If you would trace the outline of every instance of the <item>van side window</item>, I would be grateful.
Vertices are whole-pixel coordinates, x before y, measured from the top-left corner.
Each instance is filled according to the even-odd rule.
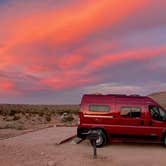
[[[150,105],[149,108],[149,109],[152,119],[159,121],[166,121],[166,112],[163,110],[161,110],[163,109],[157,106]]]
[[[126,117],[141,117],[141,108],[139,107],[121,107],[120,114],[121,116]]]
[[[89,105],[89,111],[96,112],[109,112],[110,110],[110,106],[106,105]]]

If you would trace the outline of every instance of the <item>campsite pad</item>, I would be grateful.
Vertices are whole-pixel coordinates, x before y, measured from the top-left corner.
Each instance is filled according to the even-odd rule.
[[[26,145],[30,144],[31,145],[44,144],[48,144],[53,142],[55,144],[59,144],[64,141],[70,139],[68,138],[73,138],[76,134],[76,127],[50,127],[52,128],[48,128],[33,132],[29,133],[19,136],[12,138],[8,138],[10,139],[3,140],[3,143],[6,143],[4,142],[11,144],[15,143],[24,144],[26,143]]]
[[[142,144],[114,144],[108,145],[102,148],[97,149],[97,159],[93,160],[92,151],[93,150],[88,140],[83,141],[79,144],[77,144],[78,138],[71,140],[66,143],[57,146],[57,144],[76,134],[76,127],[53,127],[34,132],[30,132],[26,134],[19,136],[3,140],[0,140],[0,165],[5,166],[53,166],[86,166],[90,165],[99,166],[134,166],[146,165],[157,166],[155,165],[165,166],[166,160],[166,149],[160,145]]]

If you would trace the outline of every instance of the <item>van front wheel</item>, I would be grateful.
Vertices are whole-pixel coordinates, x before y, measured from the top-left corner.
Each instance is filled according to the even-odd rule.
[[[98,135],[98,139],[96,141],[96,147],[98,147],[98,148],[103,146],[106,145],[107,141],[107,138],[104,132],[100,129],[96,129],[95,131],[97,131]],[[91,141],[92,146],[93,144],[93,142]]]

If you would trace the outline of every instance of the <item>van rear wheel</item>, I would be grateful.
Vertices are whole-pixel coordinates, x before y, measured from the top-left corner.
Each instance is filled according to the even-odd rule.
[[[166,147],[166,133],[163,139],[163,143],[164,147]]]
[[[107,141],[107,138],[104,132],[100,129],[95,129],[96,132],[97,130],[98,135],[98,139],[96,141],[96,147],[100,148],[101,147],[105,145],[106,145]],[[94,142],[90,141],[92,145],[94,144],[92,143]]]

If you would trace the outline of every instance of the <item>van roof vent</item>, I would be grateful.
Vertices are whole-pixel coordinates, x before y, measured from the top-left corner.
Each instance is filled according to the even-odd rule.
[[[92,95],[104,95],[101,93],[96,92],[96,93],[89,94]]]
[[[109,96],[128,96],[125,94],[106,94]]]
[[[138,94],[133,94],[129,96],[133,96],[138,97],[136,96],[140,97],[140,95]]]

